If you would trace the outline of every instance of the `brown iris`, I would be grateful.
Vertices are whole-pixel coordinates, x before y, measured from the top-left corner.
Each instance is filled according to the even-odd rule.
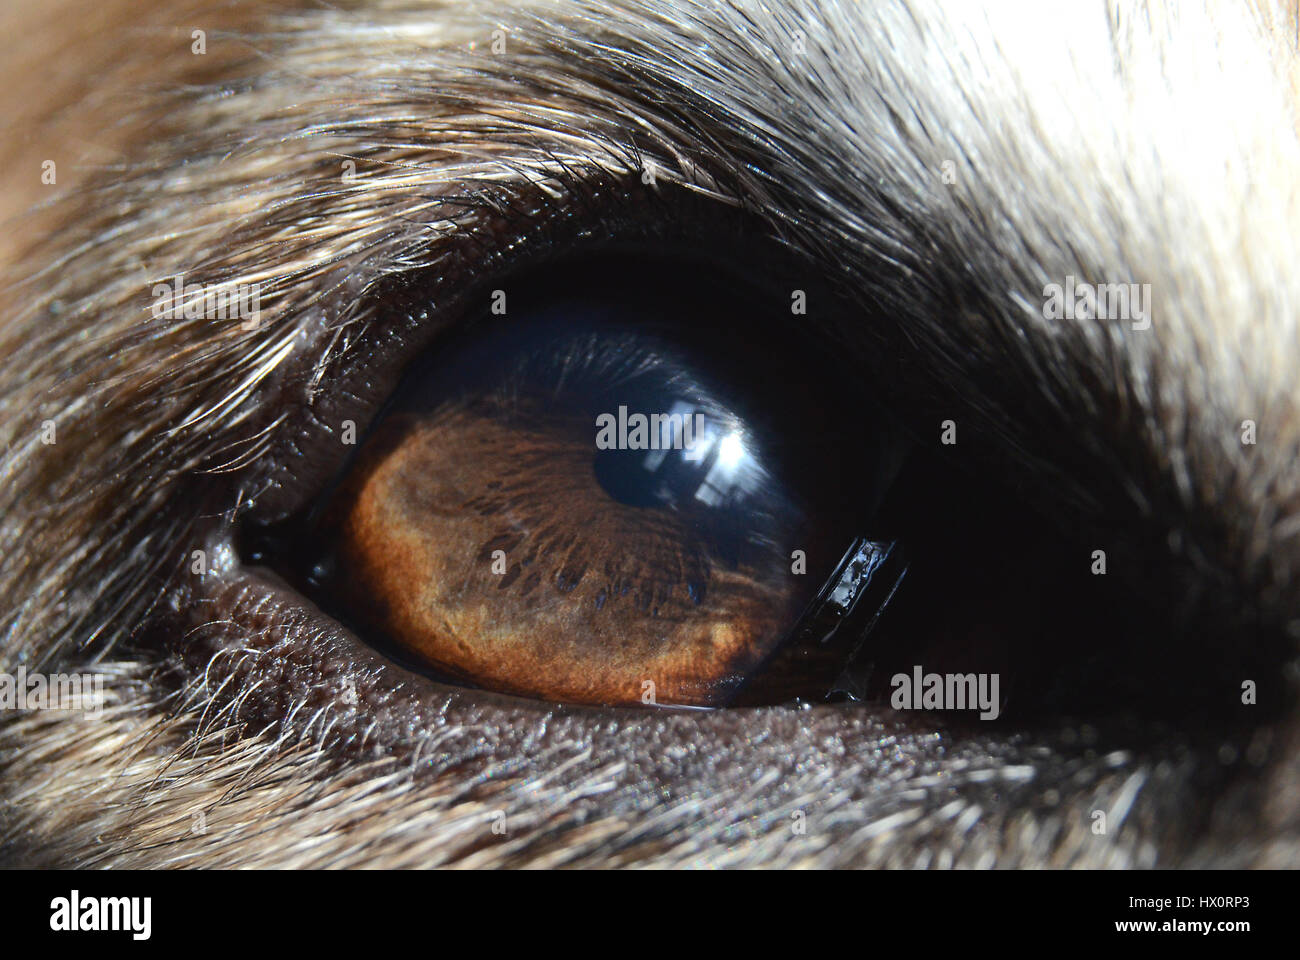
[[[722,705],[782,641],[820,581],[806,569],[834,553],[766,465],[757,439],[685,369],[681,357],[642,336],[510,339],[453,354],[423,376],[414,396],[387,413],[367,440],[354,467],[332,498],[324,522],[334,561],[328,591],[359,622],[439,673],[503,692],[575,703]],[[619,439],[633,447],[603,450],[597,442],[597,419],[621,408],[650,414],[684,409],[702,428],[689,449],[674,430]],[[642,449],[637,440],[668,449]]]

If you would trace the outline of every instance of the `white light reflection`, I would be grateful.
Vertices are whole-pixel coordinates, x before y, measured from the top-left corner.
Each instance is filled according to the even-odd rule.
[[[723,438],[720,445],[717,464],[728,472],[733,471],[739,464],[745,455],[744,445],[738,433],[732,432]]]

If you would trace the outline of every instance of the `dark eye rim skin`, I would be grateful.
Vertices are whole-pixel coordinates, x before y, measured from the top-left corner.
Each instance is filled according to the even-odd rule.
[[[719,204],[671,186],[649,193],[635,186],[615,183],[588,186],[577,207],[542,198],[521,229],[517,219],[524,202],[507,203],[512,214],[484,223],[485,241],[460,247],[454,265],[380,284],[354,304],[356,316],[381,309],[384,322],[371,325],[323,371],[314,370],[320,345],[304,335],[300,355],[289,359],[262,401],[267,424],[278,420],[283,409],[299,406],[253,474],[236,488],[221,493],[210,486],[196,540],[208,543],[208,556],[226,559],[190,585],[189,601],[173,596],[170,607],[193,605],[191,615],[179,623],[163,606],[134,633],[146,645],[175,650],[191,665],[208,662],[196,641],[195,629],[231,614],[219,601],[248,574],[238,563],[238,527],[276,522],[304,508],[339,469],[343,461],[320,451],[338,448],[331,425],[353,419],[360,438],[379,414],[409,366],[427,353],[445,331],[455,330],[472,302],[486,300],[489,291],[516,270],[598,254],[662,252],[671,244],[679,257],[720,260],[726,265],[761,263],[760,276],[788,274],[792,264],[746,211],[726,206],[719,218]],[[880,338],[882,358],[890,357],[891,331],[840,300],[833,279],[812,264],[796,265],[798,283],[840,315],[840,322],[868,326],[867,335]],[[374,653],[363,644],[349,647],[347,655],[363,662]],[[315,380],[331,380],[329,390],[318,390]],[[478,261],[463,253],[467,246],[479,253]],[[1274,653],[1270,649],[1259,656],[1265,664]],[[517,231],[503,235],[512,222]],[[335,295],[356,297],[355,290]],[[265,719],[275,719],[274,706]],[[832,321],[830,337],[838,335]]]
[[[335,759],[346,762],[382,756],[400,759],[419,756],[428,735],[443,726],[496,710],[527,723],[547,723],[559,717],[596,725],[613,735],[653,726],[659,717],[679,714],[686,725],[717,724],[739,730],[751,721],[763,726],[773,718],[793,717],[815,737],[816,728],[849,720],[868,726],[879,724],[904,736],[933,740],[940,751],[983,744],[985,727],[931,714],[911,717],[892,712],[891,721],[881,721],[881,711],[864,711],[856,703],[793,704],[711,710],[669,706],[649,711],[591,705],[556,703],[442,683],[398,666],[296,592],[270,570],[249,569],[202,591],[188,584],[175,594],[180,605],[193,611],[186,644],[177,654],[175,661],[191,674],[206,674],[223,688],[214,693],[213,710],[230,710],[231,722],[256,730],[298,717],[325,714],[326,721],[312,720],[302,729]],[[1034,737],[1056,742],[1058,760],[1083,763],[1096,758],[1094,747],[1122,734],[1126,748],[1186,760],[1185,745],[1177,728],[1160,722],[1135,726],[1123,719],[1111,724],[1067,718],[1038,728]],[[990,732],[991,743],[1004,740],[997,730]],[[207,615],[201,628],[191,625]]]
[[[808,569],[795,578],[785,554],[771,556],[772,572],[800,609],[852,537],[847,531],[889,521],[875,517],[875,507],[904,455],[906,442],[878,399],[863,391],[855,372],[813,341],[788,343],[786,332],[792,294],[765,279],[758,282],[717,262],[703,266],[683,254],[654,256],[648,248],[631,257],[616,250],[594,251],[492,280],[492,285],[509,291],[510,314],[491,317],[480,296],[470,318],[439,336],[436,345],[409,363],[401,382],[348,454],[334,442],[342,467],[301,518],[267,530],[248,523],[242,530],[254,539],[241,555],[277,570],[391,659],[439,679],[449,672],[425,663],[374,621],[385,618],[369,601],[369,592],[335,581],[329,559],[341,545],[321,527],[331,503],[336,526],[339,497],[350,504],[365,476],[392,451],[373,434],[400,414],[421,421],[435,405],[508,389],[538,390],[546,397],[563,382],[567,403],[589,408],[588,417],[634,398],[622,376],[631,350],[639,386],[657,395],[648,410],[682,392],[746,426],[768,475],[763,496],[751,506],[763,511],[812,511],[794,528],[763,512],[764,529],[784,529],[785,550],[802,546]],[[805,666],[827,675],[815,681],[802,669],[764,696],[769,663],[794,634],[792,619],[771,624],[762,633],[764,648],[754,665],[717,679],[713,705],[732,700],[737,685],[746,686],[748,703],[774,703],[804,695],[816,702],[825,696],[836,668],[832,648],[811,644]],[[655,705],[680,702],[665,677]],[[494,686],[475,681],[474,670],[454,673],[470,686]],[[540,508],[546,499],[539,489],[527,501]],[[372,562],[386,550],[381,534]],[[512,686],[526,681],[512,673]]]
[[[312,371],[319,346],[306,342],[277,378],[274,393],[263,398],[268,423],[276,419],[284,404],[311,398],[311,409],[300,409],[265,456],[266,466],[226,495],[239,507],[233,514],[229,503],[210,502],[203,514],[209,518],[195,534],[214,561],[204,576],[182,575],[182,585],[135,634],[146,646],[160,641],[191,670],[200,670],[221,687],[215,702],[236,704],[248,716],[272,723],[291,699],[286,688],[271,694],[250,675],[223,672],[225,645],[210,625],[241,618],[269,604],[287,606],[286,615],[312,618],[311,641],[275,651],[286,665],[272,674],[310,676],[287,665],[296,661],[313,664],[321,689],[332,690],[330,677],[347,677],[357,688],[360,702],[397,704],[402,698],[364,680],[372,675],[414,691],[394,729],[410,729],[439,705],[481,697],[544,717],[553,709],[603,712],[603,707],[558,706],[477,690],[470,691],[406,672],[330,618],[319,618],[315,606],[267,570],[246,568],[239,564],[236,527],[275,522],[304,508],[342,467],[339,457],[313,455],[313,450],[338,449],[331,425],[353,419],[360,438],[379,414],[408,367],[427,353],[445,331],[455,330],[469,303],[482,299],[513,270],[599,254],[656,251],[662,256],[666,243],[683,259],[716,260],[718,249],[729,250],[725,265],[766,263],[789,270],[790,263],[743,211],[727,208],[719,219],[719,204],[670,186],[653,193],[611,185],[606,196],[589,185],[581,209],[541,206],[530,223],[509,242],[499,234],[513,218],[484,225],[491,239],[480,248],[481,261],[460,260],[431,279],[423,270],[402,281],[388,281],[367,294],[355,313],[382,309],[385,322],[374,325],[318,378],[333,381],[328,391],[311,389],[302,370]],[[798,282],[815,301],[834,303],[835,294],[810,264],[799,271]],[[257,631],[253,627],[228,639],[237,648],[246,648]],[[545,257],[539,257],[531,244],[545,245]],[[368,702],[359,691],[373,691]],[[172,611],[187,611],[179,621]]]
[[[316,368],[319,345],[302,336],[299,356],[289,360],[262,401],[267,425],[282,419],[285,406],[296,407],[256,472],[225,493],[208,488],[203,517],[194,535],[213,561],[202,576],[180,571],[176,589],[135,632],[136,642],[145,647],[160,644],[191,669],[201,669],[227,692],[247,685],[227,682],[220,668],[224,644],[204,638],[212,624],[233,619],[253,595],[262,597],[253,605],[285,604],[315,618],[315,606],[268,569],[243,567],[239,559],[241,530],[274,523],[303,510],[346,465],[332,426],[352,419],[360,439],[379,416],[408,368],[421,360],[441,337],[456,331],[467,311],[515,271],[594,256],[668,256],[698,265],[710,262],[738,276],[737,264],[770,263],[791,277],[792,262],[759,231],[744,211],[719,205],[667,184],[657,192],[611,184],[605,193],[588,183],[579,207],[541,205],[519,230],[517,201],[510,216],[480,227],[490,238],[474,248],[480,258],[413,272],[410,276],[378,285],[353,308],[359,316],[374,310],[380,317],[322,372]],[[472,696],[512,704],[521,698],[462,688],[408,673],[330,618],[321,618],[311,632],[322,639],[320,650],[277,650],[286,659],[321,660],[322,676],[347,675],[364,690],[363,677],[375,670],[398,689],[428,684],[410,704],[411,717],[428,714],[433,698]],[[799,269],[798,283],[816,297],[826,288],[810,266]],[[288,700],[283,693],[271,697],[256,714],[271,723]],[[260,697],[237,693],[240,709],[248,711]],[[524,709],[547,712],[553,704],[531,703]],[[308,373],[330,385],[324,390],[308,379]],[[236,636],[235,646],[247,646],[248,636]],[[500,233],[514,225],[508,242]]]

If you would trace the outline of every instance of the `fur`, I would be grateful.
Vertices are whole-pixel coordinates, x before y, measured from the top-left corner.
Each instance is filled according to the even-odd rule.
[[[328,378],[381,334],[375,303],[393,279],[417,271],[455,280],[470,248],[526,242],[573,212],[637,190],[648,166],[663,193],[743,214],[813,264],[869,318],[889,318],[922,380],[912,388],[972,422],[989,470],[1036,486],[1077,524],[1106,513],[1160,544],[1149,559],[1227,624],[1285,632],[1297,622],[1295,571],[1300,561],[1300,418],[1296,400],[1300,181],[1289,22],[1235,3],[940,4],[929,0],[765,4],[591,0],[503,4],[368,0],[334,5],[171,7],[115,22],[85,61],[105,68],[81,104],[30,122],[59,160],[59,183],[9,240],[0,342],[0,619],[5,664],[106,671],[112,699],[102,718],[42,712],[0,719],[0,853],[9,864],[97,866],[733,865],[1016,866],[1282,865],[1296,863],[1295,723],[1288,719],[1243,739],[1233,765],[1211,748],[1106,739],[1079,725],[1032,735],[971,735],[866,710],[740,710],[706,714],[604,714],[415,687],[229,558],[228,529],[275,485],[274,450],[329,435]],[[1043,319],[1042,288],[1067,276],[1152,284],[1153,326]],[[179,272],[195,283],[261,283],[265,324],[149,319],[149,289]],[[184,578],[186,559],[200,545],[222,559],[201,583]],[[872,340],[856,327],[839,332],[847,350],[866,353]],[[1239,423],[1260,423],[1260,445],[1241,446]],[[207,55],[190,54],[190,29],[207,29]],[[1096,809],[1110,812],[1107,837],[1089,830]],[[53,419],[58,443],[41,443],[41,423]],[[808,815],[806,835],[790,833],[794,811]]]

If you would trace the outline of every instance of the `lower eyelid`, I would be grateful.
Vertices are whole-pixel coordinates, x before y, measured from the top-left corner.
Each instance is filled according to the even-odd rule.
[[[542,732],[570,748],[603,740],[605,758],[640,757],[653,764],[665,737],[689,744],[742,744],[742,752],[769,749],[772,763],[830,761],[851,747],[838,738],[856,740],[863,764],[876,764],[881,742],[893,742],[897,751],[928,753],[935,762],[944,754],[943,722],[933,717],[905,718],[892,711],[849,705],[760,707],[705,711],[667,707],[652,711],[554,704],[445,685],[409,672],[382,657],[266,570],[237,567],[221,578],[211,575],[188,587],[190,624],[176,652],[192,677],[201,679],[213,702],[206,713],[222,725],[249,724],[249,732],[275,728],[279,737],[306,737],[337,759],[443,760],[462,766],[468,758],[506,764],[534,755]],[[733,745],[719,751],[704,772],[737,752]]]
[[[473,725],[490,714],[495,722],[524,728],[561,715],[601,722],[611,714],[605,708],[550,704],[487,691],[447,685],[411,672],[385,658],[266,569],[236,566],[222,575],[210,574],[189,585],[182,607],[186,621],[168,625],[181,640],[175,651],[190,676],[201,677],[215,700],[209,713],[232,709],[231,721],[250,723],[254,729],[279,722],[293,725],[300,734],[322,736],[336,755],[373,756],[376,750],[397,758],[415,752],[430,733],[451,724]]]
[[[458,692],[429,682],[418,687],[413,676],[388,663],[264,571],[237,568],[224,581],[210,576],[197,586],[191,606],[196,623],[188,630],[178,653],[192,675],[201,676],[214,695],[213,709],[232,708],[231,721],[251,724],[254,729],[281,721],[302,733],[323,736],[333,748],[361,755],[377,746],[396,756],[413,745],[408,731],[434,725]]]

